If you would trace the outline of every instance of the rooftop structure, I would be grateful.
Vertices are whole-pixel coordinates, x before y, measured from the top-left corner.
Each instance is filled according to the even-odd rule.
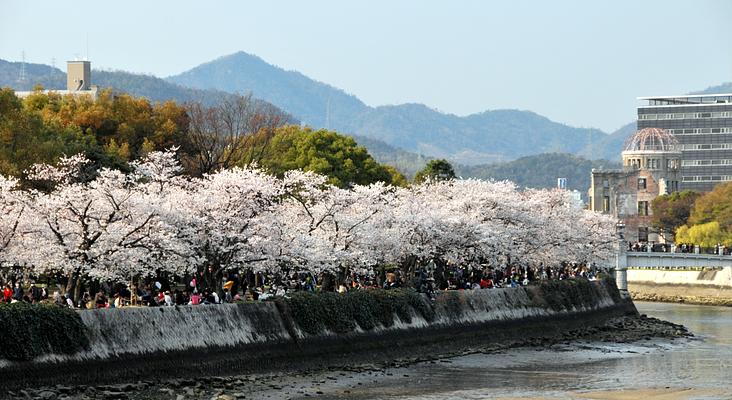
[[[647,106],[655,107],[660,106],[689,105],[703,105],[726,104],[732,103],[732,93],[728,94],[711,94],[695,95],[673,96],[638,97],[638,100],[647,101]]]
[[[650,151],[672,151],[676,152],[680,150],[679,141],[667,131],[657,128],[646,128],[638,131],[632,136],[626,140],[623,152]]]

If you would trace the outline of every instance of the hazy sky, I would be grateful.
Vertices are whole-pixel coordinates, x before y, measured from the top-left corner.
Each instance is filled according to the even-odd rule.
[[[475,1],[399,1],[395,0],[341,1],[132,1],[0,0],[0,59],[19,60],[24,49],[27,61],[63,66],[65,60],[85,55],[88,35],[89,55],[94,67],[149,73],[162,77],[179,73],[206,61],[241,50],[258,55],[270,63],[302,73],[350,92],[372,106],[419,101],[441,111],[464,115],[491,109],[515,108],[535,111],[556,121],[582,127],[598,127],[609,132],[634,119],[637,96],[678,94],[732,81],[732,1]]]

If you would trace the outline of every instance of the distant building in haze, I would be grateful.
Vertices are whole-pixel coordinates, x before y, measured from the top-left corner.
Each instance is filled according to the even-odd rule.
[[[67,90],[50,89],[41,91],[44,93],[56,93],[62,95],[70,95],[79,96],[88,95],[96,99],[98,87],[91,85],[91,65],[90,61],[67,61]],[[23,98],[37,91],[15,91],[16,96]]]

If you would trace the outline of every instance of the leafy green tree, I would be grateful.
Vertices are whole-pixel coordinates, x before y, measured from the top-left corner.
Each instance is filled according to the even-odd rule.
[[[697,192],[688,190],[681,192],[675,192],[671,194],[658,196],[652,202],[652,226],[665,233],[669,233],[673,238],[678,228],[686,224],[688,220],[695,202],[701,195]]]
[[[430,160],[427,165],[421,170],[417,172],[414,179],[415,183],[421,183],[428,179],[437,180],[451,180],[456,178],[456,175],[452,165],[445,159]]]
[[[408,186],[408,182],[405,176],[398,170],[394,166],[388,165],[384,165],[384,168],[388,171],[391,176],[391,184],[395,186],[404,187]]]
[[[330,184],[346,187],[352,184],[366,185],[377,182],[404,184],[406,180],[395,170],[380,164],[372,158],[364,147],[357,145],[353,138],[332,131],[322,130],[315,131],[310,128],[293,125],[288,125],[277,129],[271,138],[256,138],[252,140],[253,145],[242,158],[244,165],[250,160],[254,160],[275,175],[282,176],[285,171],[297,169],[314,172],[328,176]]]

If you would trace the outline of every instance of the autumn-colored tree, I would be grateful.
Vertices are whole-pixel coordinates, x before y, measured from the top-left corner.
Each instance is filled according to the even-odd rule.
[[[91,136],[99,147],[97,153],[108,160],[92,160],[103,165],[109,163],[119,165],[144,154],[143,146],[146,142],[153,145],[154,149],[162,149],[171,147],[181,142],[184,133],[188,128],[188,119],[185,109],[173,102],[157,103],[153,104],[149,100],[107,90],[99,91],[98,97],[94,99],[89,96],[62,96],[58,94],[37,92],[32,94],[23,101],[26,110],[40,117],[45,125],[52,130],[70,130]]]
[[[695,203],[688,221],[690,225],[703,224],[716,221],[722,230],[728,231],[732,230],[732,181],[731,183],[721,184],[717,185],[712,191],[705,194],[698,198]]]
[[[652,202],[652,225],[661,232],[668,233],[673,237],[677,229],[686,224],[695,202],[700,196],[698,192],[686,190],[688,191],[676,192],[669,194],[656,197]]]
[[[719,244],[722,244],[727,246],[732,245],[732,235],[722,230],[719,223],[714,221],[706,223],[700,224],[689,227],[685,225],[678,228],[675,239],[677,243],[688,243],[707,248],[713,247]]]

